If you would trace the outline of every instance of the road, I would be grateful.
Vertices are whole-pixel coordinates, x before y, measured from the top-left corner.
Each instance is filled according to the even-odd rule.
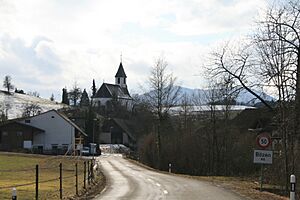
[[[128,199],[132,200],[136,199],[141,200],[160,200],[169,199],[174,200],[178,199],[183,200],[193,200],[197,199],[206,200],[242,200],[243,198],[235,194],[220,187],[214,186],[208,183],[193,179],[175,175],[156,172],[151,170],[146,169],[131,162],[123,158],[118,154],[114,154],[110,155],[106,155],[98,157],[101,166],[107,179],[107,185],[101,194],[93,198],[96,200],[109,200],[120,199],[124,200]]]

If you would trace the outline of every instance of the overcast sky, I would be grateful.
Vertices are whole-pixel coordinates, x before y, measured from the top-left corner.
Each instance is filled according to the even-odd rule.
[[[184,87],[195,88],[205,87],[205,78],[201,76],[208,55],[219,43],[248,34],[252,30],[258,15],[266,8],[266,0],[110,0],[28,0],[24,1],[16,0],[0,0],[0,62],[1,76],[10,75],[16,88],[25,90],[25,92],[38,91],[42,97],[49,98],[52,93],[59,102],[61,98],[61,89],[66,86],[70,90],[75,80],[81,88],[90,89],[94,78],[98,88],[103,82],[114,83],[114,77],[119,65],[121,52],[129,90],[133,93],[141,92],[140,86],[146,82],[152,65],[157,58],[163,56],[168,63],[168,69],[178,78],[178,82]]]

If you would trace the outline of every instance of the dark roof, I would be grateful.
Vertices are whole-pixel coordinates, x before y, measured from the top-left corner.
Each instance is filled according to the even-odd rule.
[[[4,122],[3,121],[0,125],[0,128],[5,126],[8,125],[13,124],[17,124],[24,127],[32,128],[34,130],[41,132],[45,132],[45,130],[35,127],[31,125],[25,124],[19,122],[14,119],[12,120],[8,120]]]
[[[116,77],[123,77],[127,78],[127,77],[124,70],[122,63],[121,61],[117,72],[115,76]]]
[[[132,122],[131,124],[129,120],[126,120],[114,118],[112,120],[125,132],[129,135],[127,136],[130,136],[131,139],[135,140],[135,138],[133,134],[134,130],[133,132]]]
[[[104,83],[102,85],[97,92],[94,98],[112,98],[113,96],[117,96],[117,98],[122,99],[131,99],[131,96],[130,96],[128,91],[127,88],[123,88],[119,85]]]

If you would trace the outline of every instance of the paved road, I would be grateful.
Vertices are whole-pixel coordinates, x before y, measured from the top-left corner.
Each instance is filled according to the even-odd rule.
[[[155,172],[136,165],[126,160],[121,155],[116,154],[112,155],[107,155],[98,157],[101,166],[107,179],[107,186],[101,194],[95,197],[95,200],[111,200],[120,199],[124,200],[128,199],[132,200],[136,199],[141,200],[150,200],[169,199],[174,200],[178,199],[183,200],[194,200],[198,199],[205,200],[241,200],[242,198],[235,194],[222,188],[214,186],[208,183],[188,178],[172,175]]]

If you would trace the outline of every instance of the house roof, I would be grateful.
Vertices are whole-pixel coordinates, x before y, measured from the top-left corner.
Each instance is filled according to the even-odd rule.
[[[17,124],[24,127],[32,128],[34,130],[41,132],[45,132],[45,130],[35,127],[31,125],[21,123],[17,121],[15,120],[17,119],[11,119],[13,120],[8,120],[4,122],[0,123],[0,128],[5,126],[8,125],[13,124]]]
[[[85,136],[87,136],[87,134],[79,127],[66,116],[65,115],[61,113],[56,110],[52,109],[53,110],[50,110],[40,114],[39,115],[43,115],[50,112],[54,112],[58,114],[61,117],[72,126]],[[38,115],[34,115],[36,116],[26,117],[14,119],[15,121],[19,121],[28,119],[38,116]]]
[[[131,99],[131,96],[130,96],[128,91],[127,88],[123,88],[119,85],[104,83],[102,85],[97,92],[94,98],[112,98],[113,96],[117,96],[117,98],[122,99]]]
[[[121,61],[117,72],[115,76],[116,77],[122,77],[127,78],[127,77],[124,70],[122,63]]]

